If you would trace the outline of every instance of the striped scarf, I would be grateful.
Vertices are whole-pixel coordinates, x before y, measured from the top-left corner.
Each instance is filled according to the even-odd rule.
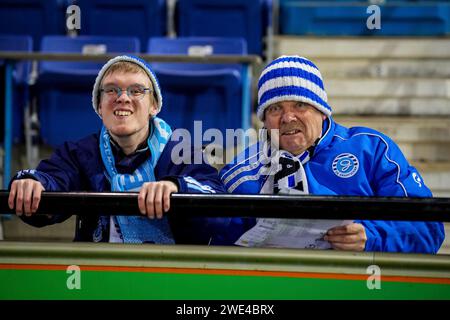
[[[101,155],[105,169],[105,174],[111,185],[111,191],[126,192],[139,191],[144,183],[156,181],[154,173],[154,169],[163,150],[170,138],[172,132],[170,126],[160,118],[155,117],[150,125],[151,133],[147,141],[150,152],[150,157],[143,163],[131,174],[121,174],[117,172],[114,158],[111,148],[110,135],[106,128],[103,126],[100,137],[100,147]],[[124,243],[149,243],[174,244],[173,236],[166,215],[163,219],[155,220],[151,220],[146,217],[136,216],[116,216],[115,219],[120,229]]]
[[[270,172],[267,179],[261,189],[260,194],[309,194],[307,178],[303,165],[309,160],[314,148],[310,148],[302,153],[301,155],[295,156],[288,152],[283,150],[279,150],[271,157]]]

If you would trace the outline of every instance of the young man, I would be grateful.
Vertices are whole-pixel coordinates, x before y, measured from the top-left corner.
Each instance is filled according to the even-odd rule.
[[[172,130],[167,123],[156,116],[162,107],[161,91],[156,77],[147,63],[139,58],[132,56],[118,56],[107,62],[100,71],[95,82],[92,95],[93,109],[102,118],[103,126],[100,133],[91,135],[76,142],[67,142],[53,153],[50,159],[42,161],[35,170],[25,170],[18,172],[12,180],[10,187],[9,205],[25,222],[38,227],[64,221],[68,216],[56,215],[52,216],[34,215],[39,206],[42,191],[139,191],[138,203],[141,214],[147,217],[128,216],[109,216],[107,212],[101,216],[79,216],[75,239],[79,241],[140,243],[153,243],[196,242],[189,230],[189,220],[176,217],[169,222],[164,213],[170,209],[170,194],[175,192],[188,193],[208,193],[225,192],[215,169],[206,164],[185,164],[175,165],[171,158],[171,151],[176,143],[170,140]]]
[[[372,129],[360,127],[346,128],[334,122],[331,116],[332,110],[328,103],[320,72],[314,63],[305,58],[297,56],[284,56],[276,59],[263,70],[258,83],[258,116],[268,130],[276,129],[270,139],[279,143],[279,151],[273,150],[266,160],[265,146],[251,147],[245,151],[245,156],[239,156],[243,161],[231,163],[222,169],[220,176],[229,192],[241,194],[296,194],[367,196],[431,197],[432,195],[417,170],[409,164],[396,144],[386,136]],[[436,253],[440,247],[445,236],[442,222],[359,221],[347,225],[331,228],[323,238],[330,243],[332,248],[340,250]],[[213,235],[211,244],[232,244],[246,231],[255,226],[255,219],[236,219],[209,220]]]

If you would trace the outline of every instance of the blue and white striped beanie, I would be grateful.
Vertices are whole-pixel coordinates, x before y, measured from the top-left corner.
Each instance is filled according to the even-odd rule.
[[[95,111],[98,115],[98,107],[100,99],[100,94],[99,89],[104,76],[109,67],[115,63],[123,61],[134,63],[140,66],[147,74],[151,80],[154,92],[157,102],[157,109],[159,113],[162,107],[162,96],[159,83],[155,74],[152,70],[149,64],[144,60],[136,56],[128,55],[122,55],[111,59],[102,67],[97,76],[94,85],[92,93],[92,104]]]
[[[313,62],[303,57],[295,56],[281,56],[273,61],[264,68],[259,79],[258,86],[258,103],[257,116],[262,122],[264,119],[264,112],[267,107],[274,103],[282,101],[299,101],[307,103],[313,106],[326,115],[330,116],[332,112],[331,108],[327,102],[327,95],[325,91],[320,71]]]

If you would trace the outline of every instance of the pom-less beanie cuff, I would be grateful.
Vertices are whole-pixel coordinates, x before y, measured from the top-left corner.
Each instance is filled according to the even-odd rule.
[[[92,93],[92,104],[95,112],[98,114],[99,94],[99,89],[104,76],[109,67],[115,63],[123,61],[134,63],[138,65],[146,72],[150,79],[152,83],[153,89],[156,97],[157,103],[157,109],[159,113],[162,107],[162,96],[160,88],[159,83],[155,74],[150,67],[149,64],[142,59],[138,57],[130,55],[122,55],[109,60],[101,69],[98,74],[95,81]]]
[[[283,56],[276,59],[264,68],[259,79],[258,86],[258,104],[257,115],[260,120],[264,121],[264,111],[268,106],[277,102],[286,101],[298,101],[307,103],[313,106],[326,115],[331,116],[332,111],[327,101],[327,96],[324,87],[321,73],[315,64],[306,58],[297,56]]]

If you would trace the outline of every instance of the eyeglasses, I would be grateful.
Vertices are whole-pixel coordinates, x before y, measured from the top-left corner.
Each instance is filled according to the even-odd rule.
[[[139,100],[143,98],[147,92],[151,93],[153,91],[151,88],[147,88],[141,85],[132,85],[125,89],[128,96],[130,99]],[[100,89],[100,92],[104,94],[107,97],[111,99],[115,98],[119,98],[122,94],[124,90],[121,88],[115,85],[107,85]]]

